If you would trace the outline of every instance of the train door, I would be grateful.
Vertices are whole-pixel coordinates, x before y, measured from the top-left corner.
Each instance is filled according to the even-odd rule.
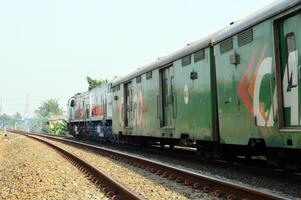
[[[173,94],[174,92],[174,86],[173,67],[171,66],[161,70],[161,78],[162,106],[162,117],[161,126],[164,127],[169,128],[173,128],[174,126],[173,112],[174,104]]]
[[[85,106],[85,118],[88,119],[90,118],[90,106],[91,105],[87,104]]]
[[[280,69],[282,80],[282,93],[283,97],[282,108],[282,128],[300,128],[301,126],[300,118],[301,110],[301,74],[300,70],[301,66],[300,64],[301,56],[300,58],[301,44],[301,14],[299,11],[298,13],[285,18],[280,20],[278,27],[279,34],[278,37],[279,37]]]
[[[132,83],[130,82],[126,84],[125,85],[124,91],[125,93],[125,127],[132,127]]]

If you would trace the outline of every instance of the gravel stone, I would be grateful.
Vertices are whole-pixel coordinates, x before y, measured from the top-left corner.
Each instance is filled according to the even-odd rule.
[[[17,199],[45,199],[49,200],[90,199],[94,200],[107,199],[96,187],[93,183],[89,182],[80,171],[54,151],[45,145],[24,136],[8,133],[8,137],[4,137],[2,132],[0,135],[0,199],[14,200]]]
[[[158,162],[160,162],[197,173],[204,175],[231,182],[241,185],[254,188],[254,189],[267,192],[285,197],[288,199],[301,200],[301,174],[296,173],[291,176],[280,176],[275,173],[275,175],[271,174],[265,174],[265,170],[257,170],[247,167],[248,166],[243,167],[239,164],[234,163],[227,165],[221,164],[225,161],[221,161],[219,164],[215,162],[211,162],[207,160],[197,159],[186,159],[169,156],[166,154],[162,154],[158,153],[159,151],[150,149],[148,150],[143,150],[139,151],[135,148],[127,148],[121,147],[115,148],[109,145],[100,144],[97,146],[103,147],[108,149],[112,149],[134,155],[146,158]]]
[[[101,156],[87,150],[79,149],[75,147],[64,144],[47,139],[43,138],[51,143],[56,145],[86,161],[87,162],[98,169],[121,183],[131,189],[145,197],[147,199],[163,200],[164,199],[168,200],[173,199],[209,199],[217,199],[207,194],[189,187],[184,186],[174,181],[170,181],[162,177],[124,163]]]

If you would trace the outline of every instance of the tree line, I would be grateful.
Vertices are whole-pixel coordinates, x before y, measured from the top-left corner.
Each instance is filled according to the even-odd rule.
[[[18,112],[14,115],[10,115],[4,114],[0,115],[0,128],[14,129],[26,131],[39,132],[45,132],[54,134],[58,135],[62,135],[66,134],[68,130],[68,126],[67,121],[63,120],[59,120],[54,123],[48,122],[55,116],[60,116],[64,115],[63,108],[59,106],[58,100],[53,98],[48,100],[41,102],[41,104],[35,111],[35,116],[31,118],[25,118]],[[88,84],[88,90],[91,90],[104,84],[109,81],[102,79],[94,79],[88,76],[87,75],[86,80]]]

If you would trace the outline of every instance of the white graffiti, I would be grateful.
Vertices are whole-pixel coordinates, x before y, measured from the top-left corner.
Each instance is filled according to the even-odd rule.
[[[266,120],[262,114],[260,108],[260,99],[259,101],[261,83],[265,75],[270,74],[272,74],[272,57],[268,57],[264,59],[259,67],[259,69],[256,77],[254,93],[253,101],[253,105],[254,117],[256,117],[258,127],[259,126],[265,126],[268,124],[273,126],[273,119],[272,117],[268,117],[269,120],[272,120],[272,121],[266,122]],[[270,110],[270,114],[269,112],[268,115],[273,115]]]
[[[284,74],[282,82],[283,90],[283,103],[284,108],[290,108],[290,125],[299,125],[301,124],[299,116],[299,103],[298,84],[299,70],[301,66],[298,67],[298,50],[289,53],[288,63],[285,67]],[[263,112],[260,103],[260,90],[262,81],[265,75],[272,74],[272,57],[266,57],[261,63],[258,70],[255,82],[255,87],[254,91],[253,104],[254,117],[256,117],[256,121],[258,126],[263,126],[272,127],[274,124],[274,119],[275,119],[278,107],[277,104],[277,97],[276,88],[274,88],[272,100],[272,104],[268,112]]]
[[[288,63],[285,68],[284,76],[283,81],[283,99],[284,107],[286,108],[290,108],[290,117],[291,121],[290,124],[293,125],[298,125],[300,124],[299,119],[299,107],[298,102],[299,104],[298,97],[298,50],[292,52],[289,52]]]
[[[140,87],[134,95],[133,98],[132,106],[133,104],[132,117],[133,124],[134,126],[138,126],[142,125],[144,118],[144,114],[143,114],[145,111],[145,104],[143,95],[142,90]]]
[[[183,97],[184,95],[184,100],[185,104],[188,104],[189,98],[189,90],[187,84],[185,84],[184,88]]]
[[[266,126],[268,127],[272,127],[274,124],[274,120],[276,117],[278,107],[277,100],[277,94],[276,89],[275,87],[274,92],[272,104],[269,111],[268,116],[268,120]]]

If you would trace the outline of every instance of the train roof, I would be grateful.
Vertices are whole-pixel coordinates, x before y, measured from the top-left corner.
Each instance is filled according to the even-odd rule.
[[[108,87],[108,85],[112,85],[116,80],[117,79],[119,78],[117,76],[113,78],[108,82],[107,83],[100,85],[102,86],[96,86],[98,87],[94,88],[91,90],[86,91],[81,93],[77,93],[71,97],[69,98],[72,99],[79,97],[84,97],[89,95],[89,93],[94,92],[97,90],[102,90],[104,88]]]
[[[142,74],[157,68],[160,68],[173,62],[174,61],[179,59],[185,56],[207,47],[213,44],[219,43],[223,40],[228,38],[244,30],[261,22],[295,6],[300,4],[301,0],[280,0],[272,3],[266,6],[254,13],[241,20],[238,21],[223,29],[195,42],[189,44],[185,47],[175,52],[163,57],[159,58],[155,61],[138,69],[135,71],[126,75],[126,76],[120,78],[113,83],[113,87],[121,83],[126,82]]]
[[[113,86],[117,85],[123,82],[126,82],[142,74],[157,68],[167,65],[176,60],[192,53],[209,46],[212,42],[211,40],[214,36],[214,34],[213,34],[195,42],[189,44],[185,47],[181,49],[166,56],[158,58],[157,60],[149,64],[139,68],[135,71],[117,80],[113,84]]]
[[[293,7],[301,3],[301,0],[280,0],[272,3],[249,15],[236,23],[235,23],[228,28],[221,31],[217,34],[216,38],[215,43],[218,43],[234,35],[251,27],[259,23],[263,22],[263,21],[272,17]]]
[[[72,99],[79,98],[88,96],[89,95],[89,91],[84,91],[86,92],[78,93],[77,93],[71,97],[69,98]]]

